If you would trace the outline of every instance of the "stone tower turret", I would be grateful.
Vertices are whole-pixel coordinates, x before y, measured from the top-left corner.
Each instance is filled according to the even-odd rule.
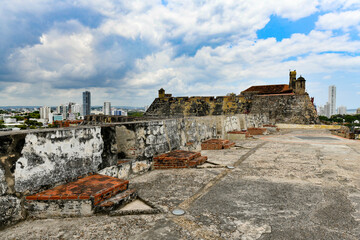
[[[295,84],[296,80],[296,70],[292,71],[290,71],[289,76],[289,88],[294,90],[296,88]]]
[[[304,79],[301,75],[296,81],[295,84],[295,88],[294,90],[295,94],[305,94],[305,81],[306,83],[305,77]]]
[[[158,92],[159,93],[159,97],[160,99],[165,98],[165,91],[162,87]]]

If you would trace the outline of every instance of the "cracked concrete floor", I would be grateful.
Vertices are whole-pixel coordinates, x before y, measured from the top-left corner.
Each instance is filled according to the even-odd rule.
[[[224,166],[236,166],[236,169],[216,168],[161,170],[152,171],[130,180],[132,186],[138,189],[140,197],[161,209],[163,213],[150,215],[112,216],[100,215],[83,218],[51,219],[43,220],[28,220],[0,232],[0,239],[150,239],[323,239],[360,239],[360,141],[348,140],[331,135],[325,130],[293,130],[276,135],[264,136],[257,139],[237,142],[237,147],[229,150],[213,151],[203,151],[201,155],[207,155],[212,162]],[[186,211],[185,215],[178,217],[172,215],[171,210],[179,207]]]

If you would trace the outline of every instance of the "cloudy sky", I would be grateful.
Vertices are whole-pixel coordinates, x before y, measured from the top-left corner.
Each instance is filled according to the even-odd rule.
[[[288,83],[289,69],[296,69],[307,81],[307,90],[319,106],[327,102],[328,86],[333,84],[337,86],[337,105],[344,105],[350,108],[360,107],[360,0],[213,0],[133,0],[129,1],[111,0],[0,0],[0,105],[56,105],[70,101],[81,102],[82,91],[91,90],[93,105],[100,105],[105,101],[111,101],[112,105],[149,106],[161,87],[175,96],[188,96],[199,95],[220,96],[231,92],[238,93],[252,85]]]

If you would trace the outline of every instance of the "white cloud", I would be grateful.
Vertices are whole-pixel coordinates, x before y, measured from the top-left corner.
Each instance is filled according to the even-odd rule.
[[[48,33],[44,34],[40,37],[40,43],[35,45],[17,49],[9,58],[9,66],[14,72],[18,72],[21,78],[30,82],[35,82],[39,80],[58,81],[67,78],[86,78],[95,74],[95,62],[93,48],[93,36],[88,30],[80,26],[80,24],[75,21],[71,21],[66,24],[73,26],[76,30],[75,32],[65,33],[57,30],[53,30]]]
[[[320,9],[324,11],[344,10],[355,9],[360,7],[360,2],[357,0],[320,0]]]
[[[358,27],[360,23],[360,10],[353,10],[355,11],[336,12],[330,13],[320,16],[317,22],[316,21],[316,26],[318,29],[327,30],[333,30],[340,29],[344,31],[348,31],[350,27]]]
[[[72,95],[80,96],[82,90],[89,89],[93,90],[94,103],[100,104],[107,99],[115,104],[148,105],[156,95],[158,89],[162,87],[176,95],[221,95],[231,92],[238,93],[251,85],[258,84],[287,83],[288,69],[297,69],[306,79],[308,75],[325,73],[335,78],[334,72],[341,71],[358,72],[360,42],[353,40],[347,35],[334,35],[331,30],[359,27],[359,10],[352,9],[357,6],[355,1],[311,0],[290,1],[286,0],[224,1],[201,1],[179,0],[169,1],[167,6],[163,6],[160,0],[143,1],[139,0],[130,1],[94,0],[62,1],[56,4],[45,0],[21,2],[25,7],[20,8],[20,1],[7,2],[7,16],[33,12],[38,16],[57,7],[62,8],[78,7],[92,10],[104,15],[98,27],[87,27],[74,20],[56,22],[42,33],[38,43],[26,46],[19,46],[8,59],[8,67],[21,83],[8,83],[0,95],[3,99],[16,100],[10,94],[19,97],[32,95],[38,89],[42,89],[40,94],[32,99],[41,101],[52,98],[48,93],[55,94],[61,99],[70,99]],[[256,32],[267,24],[272,14],[293,21],[317,13],[319,9],[333,11],[320,17],[316,29],[307,34],[293,34],[290,38],[278,41],[274,38],[256,39]],[[66,101],[54,99],[54,104]]]

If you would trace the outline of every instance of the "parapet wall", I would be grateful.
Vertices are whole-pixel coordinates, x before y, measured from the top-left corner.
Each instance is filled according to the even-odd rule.
[[[271,123],[280,123],[303,124],[315,124],[319,122],[316,110],[307,93],[300,95],[258,95],[253,97],[250,112],[253,114],[267,114]]]
[[[148,171],[151,167],[153,156],[176,149],[193,150],[200,150],[201,141],[215,137],[223,137],[227,132],[245,129],[249,127],[258,127],[268,123],[267,114],[240,114],[232,116],[213,116],[132,122],[98,126],[85,126],[73,128],[28,131],[24,132],[1,133],[0,138],[0,228],[9,225],[26,218],[26,210],[23,203],[26,195],[32,194],[59,184],[72,181],[81,176],[94,172],[121,178],[131,178],[134,174],[138,174]],[[123,165],[118,163],[125,162],[125,158],[129,164]]]
[[[234,96],[204,97],[172,97],[156,98],[147,111],[145,115],[151,117],[156,116],[172,116],[176,117],[193,116],[200,116],[223,115],[231,115],[238,114],[247,113],[248,109],[250,106],[248,101],[242,96]]]

